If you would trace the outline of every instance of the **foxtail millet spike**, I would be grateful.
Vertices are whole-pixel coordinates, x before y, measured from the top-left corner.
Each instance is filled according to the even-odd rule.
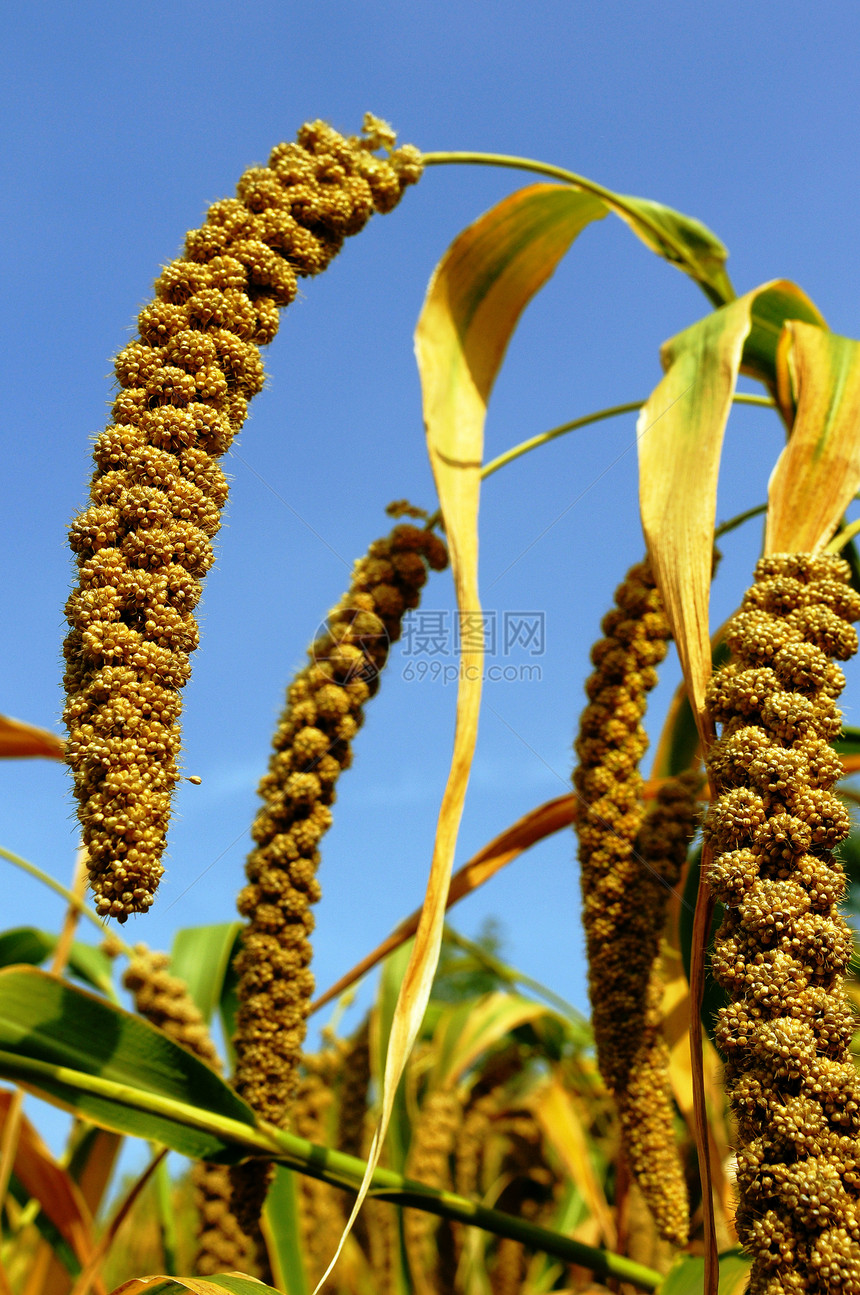
[[[856,1022],[842,982],[853,948],[851,932],[836,909],[844,890],[843,869],[832,851],[850,832],[850,816],[834,791],[842,766],[831,745],[842,725],[836,702],[846,680],[835,660],[847,660],[858,648],[852,622],[860,619],[860,597],[850,586],[849,564],[836,557],[782,554],[761,559],[739,612],[729,623],[726,638],[734,659],[713,676],[707,697],[713,718],[723,729],[707,760],[716,795],[705,821],[705,835],[713,856],[706,875],[716,898],[725,905],[725,918],[713,945],[712,972],[731,1000],[718,1014],[716,1036],[725,1060],[727,1086],[738,1125],[738,1234],[753,1260],[749,1290],[755,1295],[779,1291],[860,1295],[860,1082],[849,1046]]]
[[[235,967],[239,976],[234,1087],[259,1115],[282,1128],[288,1120],[313,987],[310,937],[314,923],[311,908],[321,894],[316,876],[321,838],[330,825],[336,782],[352,760],[351,742],[363,722],[365,702],[376,692],[391,644],[399,639],[404,613],[418,605],[428,569],[441,569],[448,563],[445,545],[432,531],[401,523],[355,564],[349,589],[328,617],[326,632],[311,645],[308,664],[297,676],[287,691],[287,703],[273,740],[274,751],[259,790],[264,802],[251,829],[256,845],[246,864],[247,883],[236,904],[246,923]],[[238,1214],[243,1223],[260,1210],[265,1194],[264,1177],[257,1163],[233,1171]]]
[[[625,1035],[628,1021],[632,1037],[622,1042],[626,1080],[614,1092],[628,1165],[662,1238],[678,1245],[686,1241],[689,1225],[689,1197],[674,1133],[674,1107],[669,1080],[669,1053],[663,1034],[663,979],[660,966],[659,948],[670,896],[678,882],[699,820],[697,793],[703,779],[690,772],[662,784],[637,836],[635,852],[642,867],[626,898],[626,936],[612,947],[622,956],[605,964],[607,1008],[615,999],[621,1025],[618,1035]],[[635,976],[645,977],[641,986],[635,983]]]
[[[165,268],[155,284],[156,299],[139,313],[138,336],[121,351],[114,366],[120,390],[113,404],[114,423],[96,439],[89,507],[71,524],[70,543],[79,563],[78,584],[65,606],[70,628],[64,647],[68,749],[97,912],[121,921],[150,907],[160,878],[172,794],[178,779],[181,697],[199,635],[194,614],[227,495],[227,480],[218,462],[244,423],[248,402],[264,385],[259,347],[274,339],[279,309],[295,298],[298,277],[321,273],[349,235],[359,232],[374,210],[388,212],[421,173],[420,153],[409,145],[394,150],[391,128],[368,114],[363,137],[344,138],[320,120],[302,126],[296,143],[277,145],[267,167],[252,168],[241,177],[235,198],[214,203],[202,228],[187,233],[184,255]]]
[[[662,1041],[657,974],[659,943],[670,888],[676,883],[696,818],[691,788],[673,786],[659,803],[650,822],[646,821],[639,764],[648,744],[642,724],[647,694],[657,681],[655,666],[665,657],[671,632],[650,567],[645,563],[633,567],[615,593],[616,606],[602,621],[604,635],[591,652],[595,669],[585,685],[589,703],[582,715],[575,749],[580,762],[572,778],[581,803],[577,827],[593,1025],[600,1072],[617,1103],[630,1170],[637,1178],[662,1236],[679,1246],[687,1241],[689,1209],[683,1173],[674,1139],[672,1109],[666,1077],[666,1049]]]

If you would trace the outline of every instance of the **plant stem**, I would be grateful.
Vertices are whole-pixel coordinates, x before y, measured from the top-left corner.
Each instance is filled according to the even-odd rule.
[[[212,1155],[210,1159],[232,1162],[236,1150],[284,1163],[298,1171],[350,1192],[359,1190],[366,1166],[363,1160],[313,1144],[258,1118],[256,1126],[133,1086],[17,1053],[0,1050],[0,1076],[21,1081],[41,1096],[68,1108],[68,1099],[58,1099],[51,1086],[57,1085],[97,1095],[136,1110],[164,1116],[188,1126],[213,1134],[231,1147],[234,1154]],[[390,1170],[377,1168],[372,1175],[371,1192],[374,1196],[453,1219],[498,1235],[518,1240],[536,1250],[588,1267],[592,1271],[628,1281],[647,1291],[655,1290],[661,1279],[659,1273],[610,1252],[584,1244],[448,1192],[441,1191],[405,1178]],[[98,1125],[103,1121],[89,1110],[86,1117]]]
[[[860,532],[860,521],[855,521],[845,526],[840,532],[838,532],[825,548],[824,552],[830,554],[836,554],[855,536]]]
[[[450,1192],[442,1191],[408,1179],[390,1170],[378,1168],[374,1172],[369,1195],[401,1205],[416,1208],[484,1230],[496,1235],[521,1241],[532,1249],[587,1267],[594,1272],[628,1281],[647,1291],[654,1290],[662,1279],[657,1272],[611,1252],[579,1242],[500,1211],[483,1206]],[[315,1145],[259,1122],[280,1146],[282,1154],[276,1158],[301,1172],[337,1187],[354,1192],[362,1180],[365,1163],[359,1159]]]
[[[102,937],[108,935],[108,929],[96,912],[70,890],[35,865],[0,846],[0,856],[38,880],[64,898],[70,907],[75,908],[98,928]],[[133,950],[114,933],[112,933],[123,952],[129,958],[133,957]]]
[[[460,151],[439,151],[421,154],[425,166],[452,164],[490,165],[532,172],[565,182],[602,199],[610,208],[623,212],[636,224],[647,230],[658,246],[664,248],[671,254],[666,258],[689,271],[715,306],[725,305],[732,298],[720,293],[710,284],[704,283],[696,265],[691,260],[684,244],[673,237],[670,231],[649,218],[640,208],[632,206],[620,195],[593,181],[560,167],[533,159],[491,153]]]
[[[500,468],[522,455],[567,433],[615,416],[619,416],[639,410],[645,402],[636,401],[605,408],[563,424],[533,437],[516,445],[482,467],[481,478],[485,479]],[[753,405],[766,408],[775,408],[775,402],[768,397],[744,393],[736,393],[733,399],[734,403]]]

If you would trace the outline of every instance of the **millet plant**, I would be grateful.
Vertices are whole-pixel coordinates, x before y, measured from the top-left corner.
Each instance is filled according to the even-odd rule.
[[[860,486],[860,344],[832,333],[805,293],[785,280],[735,294],[720,241],[701,223],[652,201],[622,196],[555,165],[481,153],[422,153],[370,114],[356,137],[315,120],[240,178],[235,197],[214,203],[161,275],[117,361],[111,424],[96,438],[89,500],[69,530],[77,570],[66,607],[64,739],[11,720],[0,724],[1,754],[64,759],[71,773],[83,841],[70,889],[4,849],[2,856],[67,896],[69,914],[59,937],[21,926],[0,935],[0,1071],[2,1096],[0,1290],[30,1295],[142,1290],[451,1295],[620,1290],[860,1295],[860,1083],[854,1056],[853,934],[843,915],[853,793],[839,782],[860,765],[860,733],[844,728],[838,704],[860,617],[860,567],[847,514]],[[196,613],[229,488],[222,462],[264,380],[262,357],[302,279],[318,275],[372,216],[390,213],[429,169],[446,164],[498,165],[539,175],[462,231],[434,271],[414,337],[436,501],[397,501],[367,518],[367,546],[288,689],[260,789],[234,923],[177,931],[171,955],[124,943],[117,929],[156,903],[180,762],[182,694],[200,636]],[[637,407],[642,539],[606,600],[578,717],[569,714],[573,790],[517,819],[455,872],[452,866],[481,705],[482,645],[463,634],[450,773],[441,804],[424,905],[335,985],[316,998],[311,954],[324,839],[387,665],[428,581],[449,567],[461,616],[479,615],[478,508],[482,480],[551,440]],[[519,316],[588,224],[609,213],[702,289],[710,309],[662,346],[663,379],[647,399],[580,416],[485,462],[482,435],[487,403]],[[543,838],[572,826],[570,895],[580,885],[592,1020],[506,962],[491,935],[472,943],[446,925],[446,912]],[[770,409],[786,433],[762,506],[715,527],[722,438],[735,401]],[[725,627],[710,627],[708,609],[719,535],[764,516],[761,556]],[[646,706],[668,651],[676,650],[683,676],[646,775]],[[74,1114],[67,1155],[56,1160],[21,1109],[25,1090]],[[105,1210],[106,1190],[123,1137],[147,1139],[152,1160]],[[340,1014],[357,980],[382,963],[375,1001],[356,1028],[341,1033]],[[341,1005],[312,1048],[306,1022],[334,998]],[[187,1175],[169,1178],[168,1149],[191,1161]],[[99,947],[76,938],[82,917],[99,927]],[[737,393],[739,373],[761,382],[762,395]],[[322,606],[308,608],[300,637],[319,622]]]

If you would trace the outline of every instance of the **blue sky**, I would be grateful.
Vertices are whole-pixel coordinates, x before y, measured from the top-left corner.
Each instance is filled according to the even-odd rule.
[[[533,156],[700,217],[726,242],[738,292],[778,276],[798,281],[837,331],[857,336],[858,237],[856,180],[858,11],[850,4],[757,3],[479,2],[299,4],[181,0],[167,7],[83,3],[6,7],[0,69],[3,446],[6,477],[0,556],[5,611],[0,711],[58,728],[62,611],[72,575],[64,531],[86,497],[91,439],[107,422],[112,357],[128,339],[155,277],[214,199],[230,195],[241,172],[314,116],[354,132],[369,108],[424,150],[471,149]],[[179,792],[165,879],[154,911],[123,934],[167,948],[177,927],[232,920],[256,797],[283,691],[321,619],[345,587],[349,565],[388,526],[383,507],[395,497],[433,508],[411,336],[430,273],[456,232],[529,177],[491,168],[435,167],[389,217],[375,219],[319,280],[307,281],[265,357],[269,380],[227,461],[233,489],[202,603],[202,640],[185,700],[183,767],[204,780]],[[457,864],[528,809],[566,790],[590,644],[623,571],[642,554],[631,416],[558,441],[488,481],[481,509],[481,585],[488,610],[542,612],[547,633],[540,680],[489,682]],[[646,250],[618,220],[591,226],[524,317],[493,397],[487,427],[487,454],[604,405],[644,398],[659,379],[658,345],[708,310],[697,288]],[[320,989],[340,975],[421,900],[450,749],[456,692],[439,680],[403,678],[407,658],[395,655],[359,739],[324,846],[315,963]],[[468,935],[490,914],[501,920],[509,960],[584,1008],[586,1001],[574,842],[564,833],[518,861],[454,914]],[[75,824],[63,769],[23,760],[1,767],[0,843],[67,881],[75,847]],[[729,427],[719,518],[761,502],[782,438],[775,414],[737,409]],[[754,527],[726,541],[712,609],[715,625],[737,604],[754,564],[760,534]],[[5,922],[56,929],[63,908],[37,885],[3,868]],[[451,609],[450,576],[429,584],[425,608]],[[665,711],[677,673],[671,662],[654,703],[652,727]]]

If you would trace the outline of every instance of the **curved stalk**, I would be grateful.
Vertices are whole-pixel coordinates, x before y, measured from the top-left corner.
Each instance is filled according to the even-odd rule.
[[[646,401],[639,400],[605,408],[553,428],[516,445],[482,467],[481,478],[485,479],[500,468],[522,455],[567,433],[612,417],[638,411]],[[775,402],[771,398],[744,393],[736,393],[732,403],[751,405],[767,408],[776,408]]]
[[[714,536],[715,541],[755,517],[766,513],[768,505],[766,503],[758,505],[739,514],[715,528]]]
[[[101,1096],[137,1110],[158,1114],[213,1135],[250,1155],[280,1161],[294,1170],[355,1193],[364,1179],[365,1161],[315,1144],[258,1119],[256,1126],[96,1075],[6,1051],[0,1051],[0,1076],[13,1079],[56,1102],[39,1084],[47,1080],[83,1092]],[[647,1291],[655,1290],[662,1278],[658,1272],[608,1251],[593,1247],[456,1195],[410,1180],[390,1170],[377,1168],[371,1179],[372,1195],[468,1224],[497,1235],[518,1240],[533,1249],[589,1268],[594,1272],[628,1281]]]
[[[95,911],[70,890],[35,865],[0,846],[0,856],[45,885],[66,900],[68,906],[75,909],[97,927],[102,937],[108,936],[108,927]],[[121,947],[122,952],[129,958],[133,957],[133,950],[112,931],[115,940]]]
[[[452,164],[490,165],[532,172],[565,182],[602,199],[611,207],[623,211],[636,223],[647,229],[657,243],[669,249],[674,263],[689,270],[702,289],[715,306],[725,305],[731,298],[717,293],[712,286],[702,283],[684,245],[673,237],[670,232],[653,221],[639,209],[631,207],[622,196],[593,181],[560,167],[533,159],[509,155],[464,151],[438,151],[421,154],[424,166]]]

